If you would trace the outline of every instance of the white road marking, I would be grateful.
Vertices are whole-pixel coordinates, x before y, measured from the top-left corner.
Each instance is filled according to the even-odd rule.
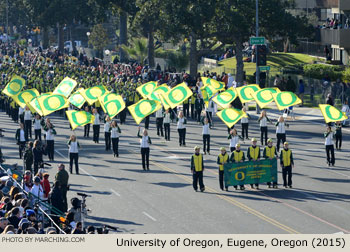
[[[119,197],[121,197],[121,195],[119,193],[112,189],[110,189],[113,193]]]
[[[80,167],[79,169],[81,170],[86,174],[96,181],[98,181],[98,179],[93,176],[86,171]],[[69,159],[57,150],[55,150],[55,152],[68,161],[69,161]]]
[[[149,218],[154,221],[158,221],[156,219],[147,213],[146,212],[142,212],[143,214]]]

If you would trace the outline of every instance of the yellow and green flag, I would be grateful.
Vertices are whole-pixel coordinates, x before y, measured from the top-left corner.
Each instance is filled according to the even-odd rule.
[[[42,111],[43,116],[46,116],[52,113],[61,109],[67,108],[69,105],[69,104],[68,100],[64,96],[56,94],[50,94],[52,95],[44,96],[39,96],[37,99],[40,107]]]
[[[217,80],[205,77],[201,77],[203,85],[205,86],[209,86],[215,90],[216,92],[220,91],[225,90],[225,83],[223,82],[217,81]]]
[[[15,75],[14,75],[10,81],[2,91],[2,93],[3,93],[8,96],[11,97],[15,95],[16,95],[21,92],[21,91],[25,85],[25,81],[22,77]]]
[[[85,111],[68,110],[67,112],[66,110],[66,114],[73,130],[79,126],[83,126],[87,124],[93,123],[95,117],[90,113]]]
[[[301,104],[302,102],[300,98],[298,98],[298,96],[292,92],[284,91],[285,92],[276,93],[272,94],[276,104],[279,110],[283,110],[286,108],[297,105],[297,104]]]
[[[184,83],[179,84],[170,90],[163,96],[171,108],[175,108],[177,106],[181,104],[193,94],[191,89],[188,88],[187,84],[183,82]]]
[[[113,93],[111,93],[104,95],[105,96],[99,98],[99,99],[101,106],[105,113],[107,113],[111,119],[113,118],[125,109],[125,103],[122,96],[121,95],[117,95]]]
[[[157,87],[153,90],[152,94],[147,96],[147,98],[151,100],[155,100],[161,102],[163,105],[165,109],[171,108],[167,102],[163,97],[170,89],[167,84],[163,84],[163,85]]]
[[[81,94],[81,92],[84,92],[84,89],[82,88],[78,89],[77,91],[70,95],[70,96],[68,100],[71,104],[79,108],[81,108],[86,101],[84,97]]]
[[[216,96],[213,99],[214,102],[223,108],[228,108],[233,101],[237,98],[237,94],[236,90],[232,87],[221,93],[220,93]]]
[[[85,99],[88,103],[89,105],[93,105],[97,100],[98,102],[98,98],[109,92],[106,88],[105,86],[101,85],[99,86],[97,86],[91,87],[87,89],[80,91],[80,93]]]
[[[244,111],[233,108],[226,108],[216,113],[217,116],[230,128],[238,122],[242,117],[246,117],[246,113]]]
[[[236,88],[236,90],[241,101],[241,103],[246,103],[253,100],[253,98],[252,94],[260,90],[260,89],[259,85],[255,84],[250,84],[252,85],[243,86]]]
[[[28,103],[27,104],[31,111],[34,113],[36,112],[37,113],[41,116],[43,116],[43,111],[42,111],[38,101],[38,98],[41,97],[48,96],[52,94],[51,92],[47,93],[44,93],[39,96],[35,98],[31,101]]]
[[[160,102],[152,100],[143,99],[138,102],[137,103],[127,107],[133,117],[136,123],[139,124],[144,118],[162,108],[162,106]]]
[[[255,101],[256,101],[260,108],[264,108],[274,100],[273,95],[271,94],[282,92],[277,88],[264,88],[252,94],[253,97]]]
[[[77,83],[75,80],[68,77],[65,77],[59,84],[53,92],[53,94],[59,94],[64,96],[67,98],[71,93],[74,89],[76,87]]]
[[[151,82],[148,82],[142,85],[136,89],[143,98],[147,99],[149,95],[151,95],[154,90],[157,86],[157,82],[153,81],[149,81]]]
[[[326,104],[319,104],[319,106],[326,123],[332,122],[343,121],[348,119],[348,118],[345,113],[333,106]]]
[[[206,106],[207,107],[208,107],[209,101],[217,92],[215,89],[210,86],[202,86],[204,87],[200,87],[202,88],[200,89],[203,100]]]
[[[26,105],[28,103],[38,96],[39,96],[39,93],[37,89],[33,88],[34,89],[30,89],[22,91],[16,95],[12,96],[12,98],[20,107],[24,108]]]

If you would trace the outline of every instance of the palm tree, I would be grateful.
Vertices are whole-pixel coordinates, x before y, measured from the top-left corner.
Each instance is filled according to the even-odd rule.
[[[130,59],[131,58],[136,60],[140,63],[143,64],[147,58],[148,51],[147,46],[147,42],[148,42],[146,38],[134,38],[130,44],[130,46],[122,45],[121,48],[126,52]]]

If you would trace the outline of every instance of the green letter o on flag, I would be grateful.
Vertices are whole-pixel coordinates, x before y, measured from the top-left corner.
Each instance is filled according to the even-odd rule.
[[[291,106],[297,99],[295,95],[293,95],[289,92],[285,93],[287,92],[281,92],[283,93],[278,93],[276,97],[276,99],[280,106],[287,107],[287,106]],[[286,95],[286,94],[290,95],[292,97],[292,101],[290,103],[286,104],[284,103],[282,99],[282,95]]]
[[[84,114],[84,115],[86,119],[84,122],[78,122],[78,120],[76,116],[77,113],[79,113],[79,111],[76,111],[72,113],[71,116],[72,120],[75,124],[79,125],[79,126],[90,122],[91,116],[88,114]]]
[[[237,115],[234,119],[230,119],[228,115],[226,113],[227,110],[225,110],[227,109],[223,110],[221,115],[225,122],[226,121],[228,123],[234,123],[240,115],[237,113]]]
[[[330,119],[338,121],[339,120],[343,117],[343,116],[342,112],[337,109],[333,109],[333,111],[337,111],[339,114],[340,115],[336,118],[334,118],[330,110],[332,107],[329,105],[325,107],[325,110],[326,114]]]
[[[50,96],[45,98],[43,102],[43,104],[46,110],[51,111],[55,111],[64,105],[66,101],[65,100],[61,95],[52,95]],[[54,109],[50,104],[50,99],[52,103],[52,99],[54,100],[58,100],[59,102],[59,106],[56,106]]]
[[[14,79],[8,84],[7,89],[8,93],[12,95],[15,95],[19,93],[23,86],[23,84],[20,80],[16,79]]]
[[[133,110],[135,110],[135,114],[139,117],[141,118],[145,117],[149,114],[153,112],[156,107],[156,103],[154,101],[144,100],[142,101],[136,105],[135,109]],[[150,104],[151,108],[150,112],[144,113],[141,112],[140,108],[143,103],[147,103]]]
[[[176,88],[172,90],[171,90],[168,96],[169,100],[174,104],[178,103],[184,100],[187,95],[187,92],[185,88],[181,86]],[[182,95],[183,95],[181,99],[177,100],[173,97],[173,92],[175,92],[177,90],[181,91]]]

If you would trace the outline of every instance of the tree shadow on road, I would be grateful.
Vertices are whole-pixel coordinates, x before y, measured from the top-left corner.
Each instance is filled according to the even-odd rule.
[[[176,183],[164,182],[161,182],[157,183],[152,183],[150,184],[161,186],[172,188],[181,188],[185,187],[190,186],[190,184],[180,183]]]

